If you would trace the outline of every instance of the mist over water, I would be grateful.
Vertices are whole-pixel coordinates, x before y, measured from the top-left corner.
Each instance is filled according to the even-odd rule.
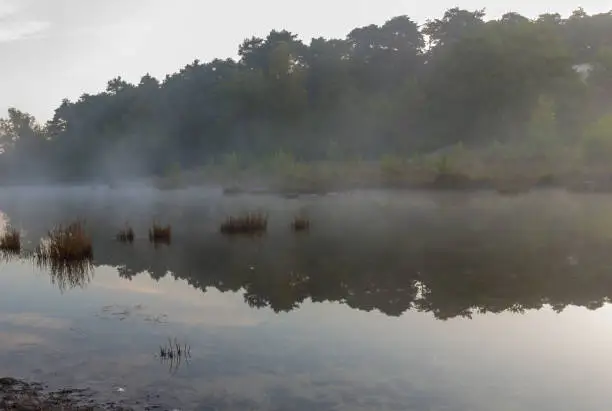
[[[33,248],[53,225],[83,218],[93,239],[95,269],[84,278],[66,277],[17,259],[7,260],[0,269],[0,287],[8,291],[0,302],[0,374],[47,382],[52,387],[87,387],[102,401],[118,401],[138,409],[145,404],[184,409],[380,409],[395,410],[437,408],[488,410],[493,403],[511,408],[552,410],[601,409],[612,399],[604,383],[612,376],[605,365],[612,334],[607,331],[611,293],[612,198],[605,195],[575,195],[558,189],[505,198],[493,193],[455,193],[367,191],[289,199],[270,195],[223,196],[219,189],[162,192],[149,189],[72,188],[16,188],[0,193],[3,217],[23,233],[24,249]],[[269,215],[269,229],[264,237],[225,237],[218,232],[224,217],[261,209]],[[191,345],[191,358],[177,366],[159,358],[159,347],[172,338]],[[171,245],[153,247],[146,234],[154,219],[173,228]],[[308,233],[292,233],[289,223],[298,212],[309,217],[313,225]],[[132,245],[117,242],[114,235],[128,221],[137,235]],[[585,371],[591,376],[589,385],[576,382]]]
[[[238,47],[237,59],[194,60],[160,81],[146,73],[135,85],[117,76],[102,91],[59,102],[51,119],[45,123],[14,107],[0,121],[0,379],[0,409],[9,390],[25,381],[37,381],[56,394],[66,388],[109,409],[256,410],[539,410],[606,410],[610,409],[612,289],[612,52],[612,12],[589,15],[580,7],[567,16],[551,13],[529,18],[510,12],[491,20],[484,10],[451,9],[421,24],[405,15],[353,29],[340,39],[301,39],[287,29],[245,39]]]

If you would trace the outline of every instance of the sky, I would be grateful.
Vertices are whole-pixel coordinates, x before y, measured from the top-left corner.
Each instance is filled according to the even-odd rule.
[[[203,61],[236,56],[238,46],[247,36],[265,36],[271,29],[288,29],[307,42],[313,37],[343,37],[354,28],[374,23],[381,24],[393,16],[406,15],[421,23],[430,18],[441,17],[445,10],[457,6],[471,10],[486,8],[488,18],[496,18],[509,11],[515,11],[531,18],[547,12],[558,12],[565,16],[581,5],[589,14],[612,10],[612,0],[583,0],[579,3],[566,0],[518,0],[501,2],[497,0],[436,0],[422,1],[400,0],[311,0],[302,2],[281,0],[226,0],[217,2],[197,0],[0,0],[0,53],[2,60],[0,75],[0,117],[4,116],[8,107],[15,107],[33,114],[41,121],[49,119],[63,98],[74,100],[84,93],[95,93],[104,89],[108,80],[119,75],[131,82],[137,82],[146,72],[161,79],[196,59]]]

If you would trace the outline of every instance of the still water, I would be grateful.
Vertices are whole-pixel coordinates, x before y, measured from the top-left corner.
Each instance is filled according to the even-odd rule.
[[[50,388],[89,388],[100,401],[118,401],[135,408],[158,404],[162,409],[209,410],[609,410],[612,405],[612,305],[612,197],[603,195],[574,195],[559,191],[538,192],[516,197],[501,197],[495,194],[423,193],[368,191],[292,199],[270,196],[224,196],[217,189],[180,191],[22,188],[0,190],[0,208],[4,221],[22,230],[27,249],[33,249],[51,226],[85,218],[94,244],[95,269],[76,275],[56,272],[19,260],[3,261],[0,266],[0,375],[48,383]],[[225,238],[218,233],[218,225],[227,215],[264,210],[269,216],[268,234],[260,238]],[[173,225],[172,245],[155,247],[149,243],[146,232],[153,221]],[[190,356],[179,363],[160,358],[160,348],[170,339],[190,345]],[[313,223],[309,233],[294,234],[288,224],[296,214],[307,214]],[[113,237],[129,221],[138,235],[133,245],[119,244]]]

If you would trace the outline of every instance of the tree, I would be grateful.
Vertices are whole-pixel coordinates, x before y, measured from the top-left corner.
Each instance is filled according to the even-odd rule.
[[[596,122],[588,127],[585,132],[584,139],[584,143],[585,155],[589,161],[593,162],[606,163],[612,158],[612,114],[609,114],[602,117]]]
[[[437,141],[452,141],[453,136],[466,136],[464,142],[473,142],[494,137],[502,140],[525,134],[525,126],[529,120],[531,109],[541,94],[551,91],[558,79],[575,76],[566,50],[558,34],[546,26],[524,21],[519,24],[508,24],[504,20],[489,22],[446,47],[432,59],[425,85],[427,103],[423,108],[423,115]],[[443,123],[435,119],[445,118]]]
[[[460,40],[465,36],[484,24],[485,10],[470,11],[457,8],[453,8],[445,12],[442,19],[429,20],[426,24],[423,33],[429,37],[429,42],[431,47],[444,47]]]
[[[407,16],[397,16],[385,22],[354,28],[342,39],[313,38],[307,45],[292,31],[273,30],[265,36],[246,39],[238,47],[238,59],[216,59],[205,63],[196,59],[160,81],[146,73],[133,85],[120,77],[112,78],[100,93],[84,94],[75,101],[63,100],[43,128],[31,116],[14,109],[0,125],[3,151],[0,157],[3,169],[19,169],[19,163],[34,158],[60,172],[62,178],[109,178],[114,175],[160,174],[177,163],[182,169],[197,168],[235,153],[241,164],[262,161],[279,151],[291,152],[296,160],[309,160],[357,158],[378,159],[387,154],[407,156],[465,142],[466,146],[487,146],[500,142],[544,140],[556,144],[575,144],[590,126],[612,110],[612,13],[589,15],[580,8],[566,18],[556,13],[544,14],[533,20],[511,11],[498,19],[485,19],[485,11],[454,8],[420,26]]]

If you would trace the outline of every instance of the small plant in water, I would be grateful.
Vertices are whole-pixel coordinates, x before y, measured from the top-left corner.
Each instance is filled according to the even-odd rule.
[[[168,339],[168,343],[164,345],[160,346],[160,358],[164,358],[185,357],[190,357],[190,346],[186,344],[179,344],[175,337],[175,340]]]
[[[168,339],[168,343],[164,345],[159,347],[159,358],[162,363],[165,362],[169,364],[169,368],[170,372],[176,372],[180,366],[183,359],[187,362],[191,356],[190,346],[186,344],[179,344],[175,337],[175,340]]]
[[[170,225],[164,226],[159,225],[155,222],[151,228],[150,227],[149,234],[149,239],[152,243],[159,244],[170,244],[171,240],[171,229]]]
[[[265,232],[267,229],[267,216],[259,213],[250,213],[237,217],[229,217],[221,224],[220,229],[221,233],[226,234],[256,234]]]
[[[0,237],[0,250],[9,253],[19,253],[21,250],[20,233],[17,229],[7,226],[4,233]]]
[[[134,241],[134,237],[135,237],[133,229],[128,225],[126,225],[126,227],[118,232],[117,236],[117,240],[121,242],[127,243],[131,243]]]
[[[310,228],[310,221],[308,218],[301,216],[296,216],[292,222],[291,225],[292,230],[296,232],[305,231],[309,230]]]
[[[56,262],[71,262],[89,260],[93,259],[93,249],[91,239],[86,233],[84,223],[80,222],[74,222],[65,227],[61,225],[48,232],[48,236],[38,248],[36,253],[40,259]]]

